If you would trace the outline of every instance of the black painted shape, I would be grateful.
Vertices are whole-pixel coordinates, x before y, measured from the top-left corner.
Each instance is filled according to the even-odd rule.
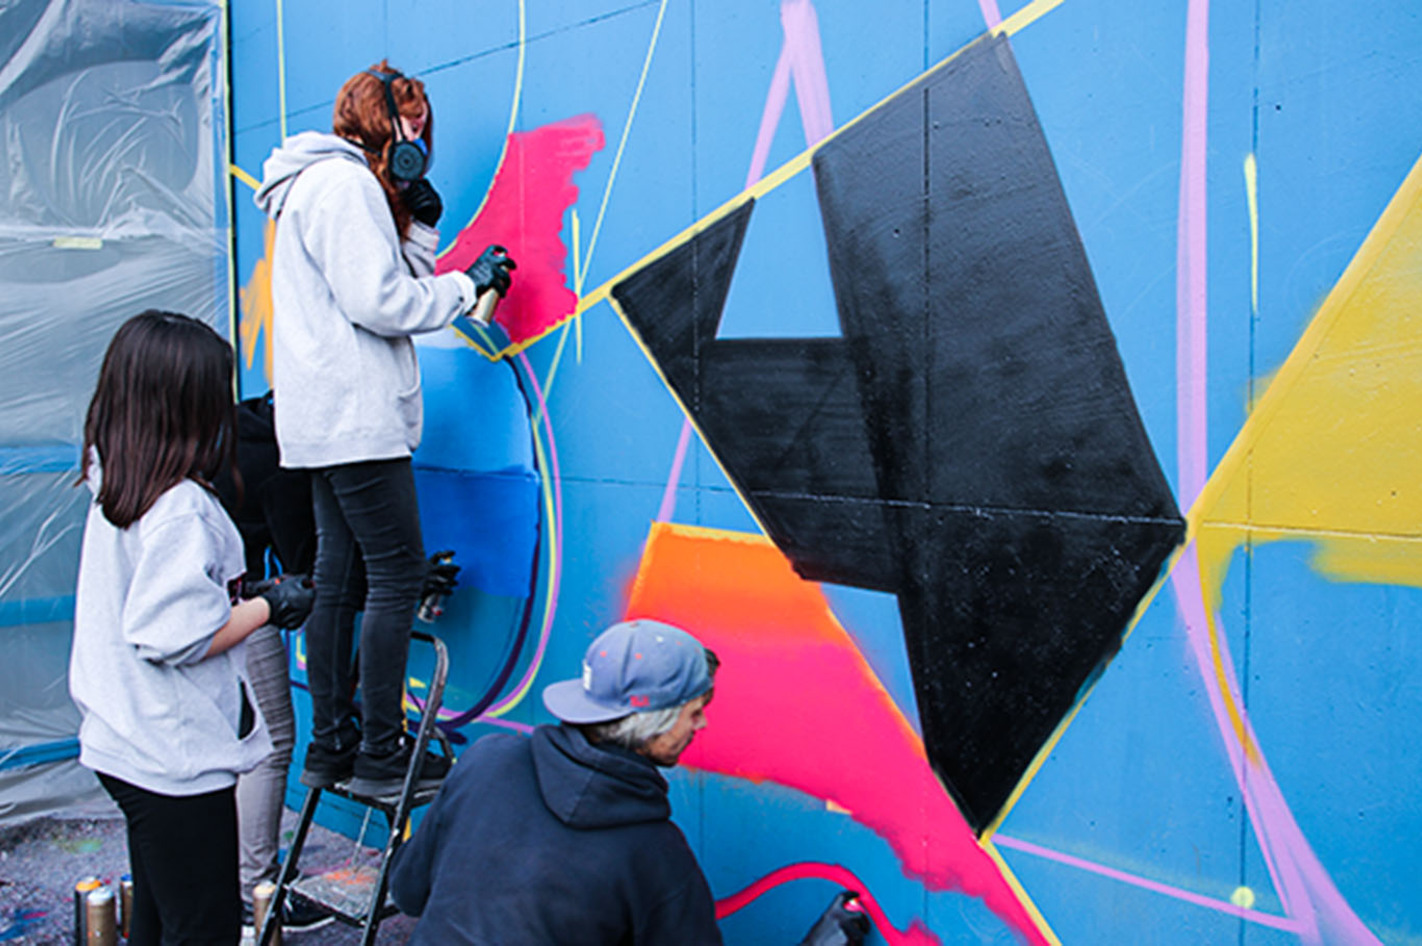
[[[1123,630],[1182,533],[1178,524],[1167,520],[1104,521],[1100,518],[1047,513],[944,509],[912,515],[905,531],[905,583],[898,599],[929,761],[975,830],[985,827],[1008,800],[1037,753],[1119,647]]]
[[[715,340],[736,257],[753,207],[749,202],[613,287],[612,295],[661,368],[665,378],[693,414],[707,442],[726,467],[769,535],[807,577],[893,591],[898,577],[893,557],[883,554],[889,544],[878,499],[878,484],[866,440],[859,390],[845,346],[840,339]]]
[[[698,415],[701,403],[700,356],[714,341],[745,231],[754,203],[749,201],[612,288],[613,296],[687,409]]]
[[[929,759],[978,830],[990,823],[1084,687],[1116,649],[1129,618],[1183,532],[1183,523],[1140,422],[1088,264],[1038,122],[1005,38],[988,36],[825,143],[813,159],[841,325],[856,363],[881,498],[888,500],[889,553],[898,555],[900,608]]]
[[[991,823],[1052,733],[1117,648],[1132,612],[1183,535],[1183,523],[1143,430],[1050,154],[1005,38],[985,38],[825,143],[813,161],[843,339],[715,339],[716,331],[752,208],[749,202],[614,287],[611,293],[767,531],[802,576],[897,593],[929,761],[977,831]]]

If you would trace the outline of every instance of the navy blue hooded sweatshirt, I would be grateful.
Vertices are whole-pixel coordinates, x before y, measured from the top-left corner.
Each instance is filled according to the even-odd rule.
[[[721,943],[709,887],[681,831],[671,821],[666,781],[653,763],[634,753],[591,745],[578,730],[564,726],[539,726],[530,738],[501,733],[482,738],[461,756],[414,836],[396,853],[390,896],[403,912],[421,917],[408,946],[537,946],[543,944],[602,946],[698,946]]]

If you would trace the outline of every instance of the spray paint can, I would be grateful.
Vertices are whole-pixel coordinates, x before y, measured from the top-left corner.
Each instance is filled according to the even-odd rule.
[[[443,613],[444,595],[437,592],[432,592],[422,598],[416,616],[422,623],[433,624]],[[435,558],[437,564],[447,563],[453,560],[453,553],[446,553]],[[490,291],[484,294],[496,296],[494,292]]]
[[[86,895],[86,946],[117,946],[117,930],[114,892],[106,886],[101,886]]]
[[[126,874],[121,877],[119,886],[120,894],[120,931],[123,938],[128,939],[130,934],[133,906],[133,884],[131,875]]]
[[[276,885],[268,881],[257,884],[253,891],[253,923],[256,935],[259,939],[268,914],[273,906],[276,890]],[[276,923],[271,937],[263,946],[281,946],[281,930],[280,923]]]
[[[76,883],[73,894],[74,904],[74,946],[85,946],[86,940],[86,899],[88,894],[101,886],[101,880],[96,876],[89,875],[83,878]]]

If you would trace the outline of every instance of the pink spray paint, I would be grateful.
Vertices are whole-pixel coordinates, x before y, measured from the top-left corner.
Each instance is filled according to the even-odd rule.
[[[471,223],[461,231],[452,247],[438,259],[437,273],[468,268],[488,244],[504,245],[518,264],[512,286],[494,316],[516,345],[539,337],[573,314],[578,297],[567,284],[565,269],[568,252],[561,238],[564,215],[577,198],[578,190],[572,181],[573,174],[587,167],[593,154],[605,145],[600,122],[593,115],[582,115],[509,136],[507,149],[482,208]]]
[[[935,891],[959,891],[979,899],[1027,942],[1041,946],[1049,941],[931,771],[922,742],[832,612],[819,586],[798,578],[783,555],[766,539],[710,533],[655,523],[629,602],[628,617],[654,617],[688,629],[723,659],[707,726],[681,759],[688,766],[758,782],[768,780],[831,802],[886,840],[900,861],[905,874]]]

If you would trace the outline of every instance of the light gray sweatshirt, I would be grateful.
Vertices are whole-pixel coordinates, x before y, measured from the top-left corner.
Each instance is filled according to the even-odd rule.
[[[90,505],[82,546],[69,677],[71,694],[81,713],[80,764],[150,791],[171,796],[184,796],[219,790],[235,784],[237,773],[253,769],[273,749],[267,730],[251,697],[254,726],[244,738],[239,736],[245,674],[244,644],[210,657],[206,656],[214,635],[231,617],[229,585],[244,572],[242,537],[216,498],[196,482],[185,480],[164,493],[138,521],[121,530],[107,520],[97,502]]]
[[[382,190],[359,147],[333,134],[306,132],[288,138],[263,164],[264,180],[255,197],[256,205],[277,223],[272,263],[274,412],[282,466],[308,468],[407,456],[419,445],[422,429],[422,400],[419,369],[410,335],[442,329],[475,305],[475,286],[462,271],[432,276],[438,232],[415,221],[403,245]]]

